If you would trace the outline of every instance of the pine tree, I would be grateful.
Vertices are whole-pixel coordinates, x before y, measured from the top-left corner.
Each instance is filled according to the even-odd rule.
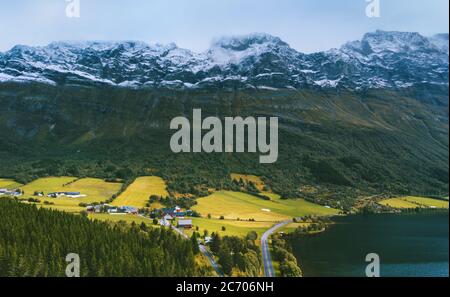
[[[218,257],[219,257],[218,263],[221,265],[222,269],[223,272],[227,275],[231,275],[233,267],[233,261],[231,253],[231,251],[227,249],[222,249],[219,253]]]
[[[199,247],[198,242],[197,234],[194,232],[191,237],[192,250],[194,255],[197,255],[200,251]]]
[[[211,250],[214,254],[218,254],[220,252],[221,248],[222,241],[218,233],[212,233],[212,239],[210,244],[210,248]]]

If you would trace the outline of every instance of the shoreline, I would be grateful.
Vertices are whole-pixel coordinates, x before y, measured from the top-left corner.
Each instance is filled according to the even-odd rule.
[[[298,254],[294,252],[294,245],[292,239],[313,237],[318,235],[323,234],[328,231],[330,227],[335,225],[342,224],[353,224],[351,223],[347,223],[337,222],[332,219],[339,218],[364,217],[392,216],[392,217],[409,216],[411,217],[416,216],[428,216],[432,217],[438,215],[449,215],[449,209],[421,209],[420,211],[416,212],[403,211],[399,212],[392,212],[372,213],[368,214],[362,213],[344,214],[331,216],[332,222],[327,224],[325,228],[321,230],[307,233],[298,233],[292,232],[287,235],[288,237],[287,241],[291,248],[293,255],[297,258],[298,267],[304,272],[302,263],[301,259]],[[303,277],[315,277],[313,276],[307,276],[303,275]]]

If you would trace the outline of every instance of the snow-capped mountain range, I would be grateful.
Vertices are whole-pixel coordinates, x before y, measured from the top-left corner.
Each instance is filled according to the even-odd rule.
[[[253,34],[244,36],[223,38],[214,41],[207,52],[197,53],[178,47],[174,44],[162,45],[149,45],[145,43],[132,41],[122,42],[56,42],[43,47],[33,47],[19,45],[4,53],[0,53],[0,82],[38,82],[54,85],[83,84],[103,84],[134,88],[183,88],[228,87],[273,89],[282,88],[347,88],[354,89],[377,88],[403,88],[418,84],[429,84],[448,85],[449,75],[449,34],[441,34],[426,38],[418,33],[377,31],[365,34],[362,40],[350,42],[337,49],[310,54],[300,53],[279,38],[266,34]]]

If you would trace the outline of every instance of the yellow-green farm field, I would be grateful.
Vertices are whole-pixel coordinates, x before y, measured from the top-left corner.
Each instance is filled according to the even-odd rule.
[[[19,188],[23,185],[11,179],[4,179],[0,178],[0,188],[5,188],[9,190],[13,190],[14,189]]]
[[[327,208],[323,206],[308,202],[302,199],[290,200],[282,200],[276,195],[272,195],[270,200],[265,200],[245,193],[226,191],[219,191],[209,196],[204,198],[197,199],[198,204],[193,209],[200,213],[204,217],[211,213],[212,218],[220,218],[222,215],[225,219],[232,220],[240,219],[243,220],[248,220],[252,219],[256,221],[277,222],[307,215],[318,215],[323,216],[332,215],[336,215],[339,211],[335,209]]]
[[[41,208],[49,209],[63,212],[75,214],[79,214],[86,209],[77,205],[66,204],[62,203],[59,203],[57,204],[48,205],[44,204],[38,204],[37,206]]]
[[[422,197],[410,196],[403,198],[407,201],[421,205],[424,207],[446,208],[448,209],[449,207],[449,201],[445,201],[431,198]]]
[[[25,193],[24,197],[31,197],[36,192],[44,192],[45,195],[52,192],[79,192],[83,195],[87,196],[78,198],[61,197],[57,198],[41,197],[36,197],[42,202],[46,201],[55,204],[53,205],[44,205],[44,207],[62,210],[66,210],[70,212],[74,212],[80,203],[87,203],[102,202],[110,198],[119,191],[122,185],[121,183],[116,183],[106,182],[102,179],[90,178],[77,179],[73,177],[50,177],[38,179],[26,185],[21,188]]]
[[[283,232],[287,233],[295,231],[297,228],[302,227],[307,227],[311,224],[309,223],[296,223],[292,222],[283,227],[278,230],[278,232]]]
[[[444,208],[449,209],[449,203],[450,202],[431,198],[411,196],[407,196],[405,197],[401,197],[388,199],[378,202],[382,205],[389,206],[394,208],[398,208],[407,209],[420,207],[425,208]]]
[[[419,206],[413,203],[412,203],[400,198],[390,198],[392,199],[387,199],[379,202],[379,204],[395,208],[402,208],[406,209],[411,208],[416,208]]]
[[[162,178],[154,176],[146,176],[144,177],[140,177],[135,180],[122,194],[113,201],[112,205],[117,206],[132,206],[137,208],[141,208],[145,207],[151,195],[156,195],[161,197],[165,197],[169,195],[167,191],[167,187],[165,182]],[[152,207],[156,207],[160,205],[152,205]]]
[[[98,214],[90,214],[88,215],[89,219],[102,221],[116,223],[120,221],[123,221],[130,224],[134,221],[137,225],[138,224],[144,223],[149,226],[154,226],[152,220],[150,219],[135,215],[113,215],[104,213],[100,213]]]
[[[260,222],[229,220],[212,219],[204,218],[191,218],[193,223],[193,229],[185,231],[186,234],[191,235],[193,231],[196,231],[197,227],[200,234],[203,234],[206,229],[210,235],[213,232],[218,233],[222,236],[232,236],[245,237],[250,231],[254,231],[258,234],[258,238],[257,242],[259,245],[259,241],[264,233],[272,227],[274,226],[275,222]],[[287,233],[295,231],[300,226],[304,227],[308,225],[308,223],[290,223],[276,232],[283,232]],[[223,231],[222,227],[225,227],[225,231]]]
[[[72,182],[77,179],[74,177],[48,177],[44,178],[40,178],[33,181],[21,187],[21,188],[25,193],[28,197],[33,195],[35,191],[41,191],[45,193],[45,194],[62,190],[63,189],[63,185]]]
[[[198,226],[200,234],[203,234],[204,230],[207,230],[210,235],[213,232],[218,233],[222,236],[246,236],[250,231],[254,231],[258,233],[258,238],[261,238],[262,234],[272,227],[275,224],[271,222],[251,222],[247,221],[227,220],[212,219],[202,218],[191,218],[193,223],[193,229],[186,232],[190,235]],[[225,231],[222,230],[222,227],[225,227]]]

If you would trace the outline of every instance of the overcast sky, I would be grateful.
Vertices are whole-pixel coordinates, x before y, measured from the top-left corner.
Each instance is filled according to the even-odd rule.
[[[416,31],[426,35],[448,32],[449,20],[448,12],[449,0],[380,0],[381,18],[367,18],[365,11],[368,0],[125,0],[80,0],[80,18],[67,18],[65,10],[69,0],[0,0],[0,51],[6,51],[16,44],[35,45],[45,45],[52,41],[89,40],[140,40],[151,44],[174,42],[179,46],[197,51],[202,51],[208,48],[213,38],[231,35],[240,35],[255,32],[264,32],[280,37],[296,49],[303,52],[311,52],[338,47],[346,41],[360,39],[364,33],[378,29],[387,30]]]

